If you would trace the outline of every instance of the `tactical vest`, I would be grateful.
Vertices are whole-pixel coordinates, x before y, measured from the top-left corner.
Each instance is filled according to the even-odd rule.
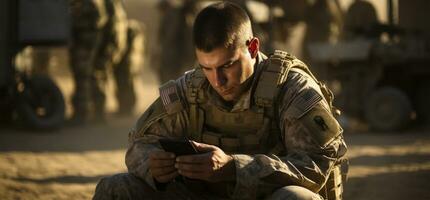
[[[304,72],[310,76],[320,87],[325,99],[331,108],[332,113],[338,114],[338,110],[332,106],[333,96],[331,91],[322,83],[317,80],[310,71],[305,64],[298,60],[294,56],[282,51],[275,51],[269,58],[263,61],[260,68],[256,70],[253,85],[256,88],[253,94],[254,103],[250,102],[251,108],[244,111],[236,112],[226,112],[214,105],[207,99],[205,89],[209,84],[201,69],[196,69],[177,80],[168,82],[160,88],[160,95],[167,112],[170,113],[175,113],[187,106],[189,111],[189,115],[188,138],[205,143],[215,145],[220,147],[225,151],[231,153],[239,153],[254,154],[258,153],[273,154],[284,154],[283,140],[279,126],[277,116],[279,116],[277,102],[283,97],[280,91],[287,79],[289,71],[299,70]],[[330,195],[340,197],[331,199],[341,199],[342,185],[336,182],[335,187],[327,189],[325,186],[321,191],[324,191],[326,197]],[[180,101],[172,101],[171,98],[182,98],[187,99],[187,105]],[[338,170],[334,169],[331,176],[335,177]],[[186,88],[185,90],[178,89],[178,86]],[[173,93],[177,93],[176,97],[172,97]]]

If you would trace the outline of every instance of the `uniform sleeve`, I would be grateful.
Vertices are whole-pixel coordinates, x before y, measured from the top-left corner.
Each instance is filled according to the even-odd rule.
[[[328,104],[322,96],[318,85],[310,77],[297,73],[291,73],[285,87],[285,92],[284,96],[280,102],[279,111],[279,124],[281,131],[280,147],[286,152],[281,154],[266,154],[248,155],[240,154],[232,155],[234,159],[236,167],[236,185],[233,194],[233,198],[242,199],[251,199],[260,198],[270,194],[278,188],[289,185],[296,185],[305,187],[312,191],[317,192],[321,189],[327,180],[334,165],[346,152],[346,146],[343,139],[342,133],[342,129],[331,113]]]
[[[173,114],[167,114],[159,97],[145,112],[140,118],[133,129],[129,132],[129,146],[126,155],[125,160],[129,173],[130,173],[146,181],[151,186],[156,189],[152,175],[149,171],[148,160],[149,153],[157,150],[161,150],[161,147],[159,146],[158,139],[166,137],[175,138],[183,137],[186,127],[187,115],[185,115],[184,111]]]

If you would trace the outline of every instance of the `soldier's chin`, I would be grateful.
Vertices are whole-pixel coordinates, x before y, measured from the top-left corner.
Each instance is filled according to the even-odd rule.
[[[230,102],[235,100],[235,96],[234,95],[230,93],[230,94],[221,95],[221,97],[222,97],[224,101]]]

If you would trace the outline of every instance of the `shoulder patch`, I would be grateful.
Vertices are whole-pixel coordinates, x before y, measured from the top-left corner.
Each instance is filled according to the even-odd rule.
[[[173,114],[178,112],[182,110],[184,107],[181,101],[180,95],[175,81],[171,80],[170,80],[159,88],[160,96],[163,105],[165,109],[168,114]]]
[[[343,130],[337,121],[333,116],[322,104],[323,103],[318,103],[308,112],[301,118],[299,120],[303,125],[303,126],[307,131],[320,146],[323,147],[330,143],[337,138],[337,136],[341,134]]]
[[[314,89],[310,89],[303,92],[297,96],[288,109],[287,108],[286,114],[292,118],[296,119],[300,119],[302,117],[307,113],[319,102],[323,99],[321,95],[315,90]]]

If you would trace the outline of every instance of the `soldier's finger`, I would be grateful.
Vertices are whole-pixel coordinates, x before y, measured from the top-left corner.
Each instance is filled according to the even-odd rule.
[[[175,158],[175,155],[174,154],[170,152],[160,151],[153,151],[155,152],[151,152],[149,156],[150,158],[155,160],[156,159],[171,159]]]
[[[198,172],[208,171],[209,168],[205,165],[199,164],[181,163],[176,163],[175,166],[176,169],[181,170],[189,171]]]
[[[198,172],[182,170],[178,170],[178,172],[179,174],[184,176],[185,177],[193,179],[206,180],[210,179],[208,178],[208,174],[203,172]]]
[[[208,153],[199,154],[195,155],[188,155],[180,156],[176,157],[176,162],[183,163],[206,163],[210,161],[213,153],[212,152],[208,152]]]
[[[177,170],[174,166],[170,166],[168,167],[152,168],[151,169],[152,176],[155,177],[163,176],[167,174],[169,174],[175,171],[177,171]]]
[[[168,182],[172,180],[177,176],[180,174],[176,171],[173,172],[165,175],[159,176],[156,178],[157,181],[163,183]]]
[[[153,159],[155,160],[151,160],[149,164],[151,168],[152,167],[154,168],[163,167],[174,166],[175,162],[175,160],[173,159],[167,159],[163,160]]]
[[[216,146],[203,143],[199,143],[194,141],[191,141],[196,149],[200,152],[209,152],[214,151],[218,149],[218,147],[216,147]]]

